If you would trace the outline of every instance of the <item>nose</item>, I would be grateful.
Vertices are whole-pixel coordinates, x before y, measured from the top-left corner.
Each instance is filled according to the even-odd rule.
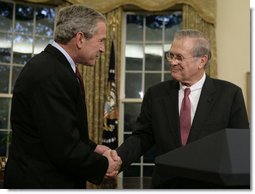
[[[106,45],[102,44],[99,49],[99,50],[101,53],[105,52],[105,46]]]
[[[179,63],[179,62],[175,57],[170,61],[169,62],[170,65],[175,65]]]

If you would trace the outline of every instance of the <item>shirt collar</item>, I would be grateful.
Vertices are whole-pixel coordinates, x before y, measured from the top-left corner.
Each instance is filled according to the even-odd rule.
[[[204,74],[200,80],[190,87],[190,90],[193,91],[198,90],[202,88],[206,78],[206,74],[204,72]],[[180,89],[184,91],[187,86],[183,85],[184,84],[179,83],[180,85]]]

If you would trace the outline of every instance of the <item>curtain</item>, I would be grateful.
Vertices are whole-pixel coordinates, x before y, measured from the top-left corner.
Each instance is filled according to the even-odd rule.
[[[104,105],[107,93],[107,86],[108,72],[110,60],[110,54],[112,42],[114,42],[115,48],[115,71],[116,87],[118,92],[120,88],[120,81],[121,47],[121,37],[122,15],[122,9],[123,8],[119,7],[105,14],[107,21],[107,36],[105,44],[105,53],[103,53],[97,62],[95,67],[79,66],[81,70],[85,84],[86,96],[87,111],[88,115],[89,133],[89,138],[97,143],[102,144],[102,140],[104,116]],[[99,186],[90,183],[86,183],[88,188],[116,188],[116,181],[112,180],[105,179],[103,183]],[[117,94],[117,99],[119,99],[118,96]]]
[[[211,45],[212,55],[211,61],[209,67],[208,65],[206,71],[211,77],[215,77],[217,76],[217,72],[216,53],[216,43],[215,28],[214,23],[210,22],[208,22],[199,16],[199,15],[193,7],[187,4],[184,4],[183,7],[183,29],[196,29],[202,32],[208,37],[209,37],[210,45]]]
[[[121,52],[121,36],[122,14],[122,9],[123,8],[119,7],[105,14],[108,23],[107,28],[107,36],[105,44],[105,52],[101,56],[94,67],[90,67],[84,66],[79,65],[85,84],[86,100],[88,116],[89,132],[90,138],[96,142],[101,144],[102,139],[103,125],[103,120],[104,106],[106,95],[108,73],[110,56],[111,44],[113,40],[115,47],[115,53],[116,63],[115,67],[116,83],[116,87],[118,92],[120,87],[119,80],[120,72],[120,68],[121,60],[120,62]]]

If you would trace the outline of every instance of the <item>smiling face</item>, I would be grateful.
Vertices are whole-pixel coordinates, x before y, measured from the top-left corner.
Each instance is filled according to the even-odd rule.
[[[186,85],[190,86],[192,85],[201,79],[205,71],[204,67],[207,61],[207,56],[194,56],[194,54],[193,49],[195,44],[196,39],[194,38],[187,37],[183,38],[174,40],[170,49],[170,57],[169,62],[172,78]]]
[[[106,24],[104,22],[100,21],[98,21],[96,29],[97,29],[94,35],[90,38],[89,39],[85,38],[84,34],[80,32],[81,33],[77,33],[76,38],[77,49],[76,58],[75,62],[81,64],[90,66],[94,66],[96,62],[96,60],[100,55],[101,53],[105,51],[106,28]]]

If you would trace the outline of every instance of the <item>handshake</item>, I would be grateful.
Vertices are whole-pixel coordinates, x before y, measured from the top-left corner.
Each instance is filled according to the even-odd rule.
[[[97,145],[95,152],[96,152],[103,155],[104,156],[108,159],[108,168],[105,176],[108,177],[112,177],[117,176],[118,172],[119,174],[120,167],[122,163],[122,161],[120,157],[118,155],[116,151],[117,150],[112,150],[108,147],[103,145]]]

